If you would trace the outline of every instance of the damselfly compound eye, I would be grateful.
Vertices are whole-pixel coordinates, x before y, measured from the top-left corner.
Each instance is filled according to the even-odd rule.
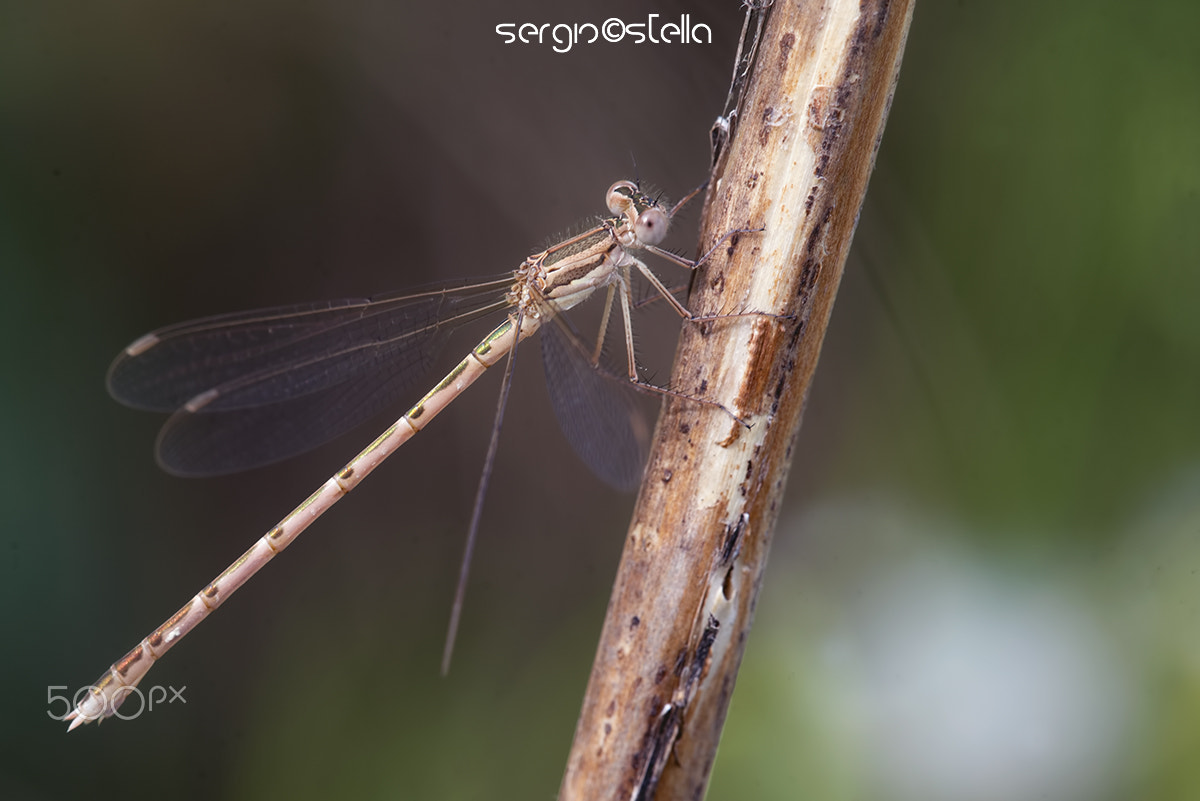
[[[661,209],[654,207],[641,213],[638,217],[635,224],[635,234],[640,242],[647,245],[658,245],[665,237],[668,229],[669,219]]]
[[[606,198],[607,207],[612,214],[619,215],[629,208],[632,202],[632,195],[637,192],[637,186],[632,182],[624,180],[614,183],[609,189]]]

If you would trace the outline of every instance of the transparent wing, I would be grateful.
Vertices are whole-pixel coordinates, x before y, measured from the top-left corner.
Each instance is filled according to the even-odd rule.
[[[116,358],[108,373],[108,389],[116,400],[136,408],[174,412],[160,433],[157,449],[158,463],[170,473],[192,476],[224,474],[274,462],[316,447],[359,424],[391,403],[425,374],[445,338],[460,325],[506,307],[505,294],[513,281],[510,274],[480,283],[452,283],[409,294],[324,302],[216,316],[163,328],[137,341]]]
[[[337,437],[386,408],[402,401],[402,392],[411,389],[412,382],[402,372],[388,378],[367,374],[317,392],[301,395],[268,405],[221,411],[190,412],[183,408],[171,416],[160,431],[156,445],[156,459],[164,470],[175,475],[193,477],[222,475],[272,463],[300,454]]]
[[[559,314],[541,328],[543,357],[547,385],[553,407],[563,432],[577,454],[599,478],[620,491],[632,491],[640,483],[646,461],[652,428],[638,406],[636,386],[625,377],[614,374],[602,365],[593,365],[588,350]]]

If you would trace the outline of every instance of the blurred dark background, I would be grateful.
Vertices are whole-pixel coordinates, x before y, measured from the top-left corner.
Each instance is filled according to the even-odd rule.
[[[419,2],[239,0],[191,4],[65,1],[0,7],[0,395],[4,688],[0,717],[0,795],[6,798],[549,798],[557,791],[632,501],[595,481],[557,432],[534,357],[521,360],[451,676],[438,677],[439,649],[499,381],[488,376],[154,669],[145,685],[186,686],[187,703],[66,734],[46,693],[74,692],[148,633],[372,437],[385,419],[290,462],[229,478],[183,481],[158,472],[151,453],[160,418],[118,407],[103,391],[107,363],[137,335],[186,318],[261,306],[372,293],[509,269],[545,239],[600,211],[606,186],[633,173],[678,198],[706,177],[709,124],[722,109],[743,14],[736,3],[456,4],[453,13]],[[1191,799],[1200,789],[1200,431],[1195,422],[1200,386],[1200,91],[1199,8],[1193,3],[918,3],[894,106],[808,409],[766,584],[709,794],[710,799]],[[497,23],[675,19],[684,10],[713,29],[712,45],[504,45]],[[680,219],[672,245],[692,250],[696,212]],[[669,314],[641,337],[648,350],[673,332]],[[479,329],[444,354],[449,367]]]

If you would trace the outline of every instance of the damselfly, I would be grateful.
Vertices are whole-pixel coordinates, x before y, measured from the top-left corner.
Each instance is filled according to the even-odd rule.
[[[627,386],[667,395],[680,394],[639,380],[631,327],[631,283],[635,270],[686,320],[714,319],[693,316],[636,255],[644,250],[691,269],[708,257],[693,261],[659,248],[672,217],[691,195],[670,210],[626,180],[609,188],[606,203],[613,216],[528,258],[512,273],[482,282],[447,285],[411,294],[329,302],[222,315],[170,326],[137,339],[118,356],[107,375],[110,393],[132,407],[173,413],[159,434],[156,454],[163,469],[179,475],[216,475],[270,463],[324,443],[381,410],[428,368],[437,345],[457,326],[494,312],[508,315],[427,394],[155,631],[109,668],[68,716],[70,728],[114,714],[155,662],[312,523],[433,418],[490,367],[508,356],[492,436],[471,520],[443,660],[446,670],[457,628],[485,490],[494,456],[518,343],[541,329],[548,387],[560,423],[578,454],[608,483],[630,489],[640,480],[648,432],[636,432]],[[557,317],[601,289],[607,290],[595,348],[585,348]],[[603,373],[598,363],[615,302],[623,320],[627,381]]]

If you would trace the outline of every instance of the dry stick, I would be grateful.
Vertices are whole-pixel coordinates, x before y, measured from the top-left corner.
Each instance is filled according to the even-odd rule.
[[[701,315],[757,309],[796,318],[789,321],[747,317],[684,327],[671,384],[684,392],[717,399],[753,426],[745,430],[724,413],[686,401],[668,400],[656,430],[653,451],[627,539],[559,796],[562,801],[601,799],[700,799],[704,796],[750,624],[808,390],[893,93],[912,11],[912,0],[781,0],[770,12],[736,130],[703,228],[701,250],[729,229],[765,227],[764,233],[743,234],[699,273],[689,307]]]

